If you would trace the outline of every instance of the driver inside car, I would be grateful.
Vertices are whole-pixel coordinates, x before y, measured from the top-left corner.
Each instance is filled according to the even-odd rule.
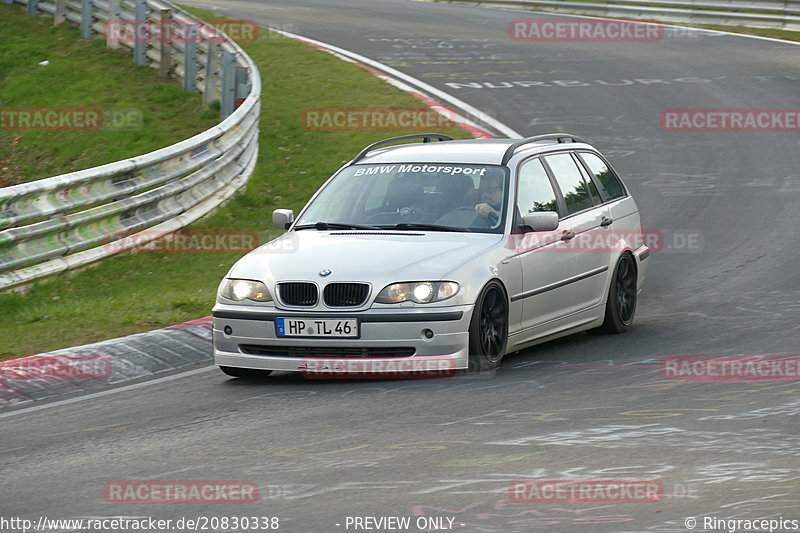
[[[480,185],[481,197],[481,202],[475,205],[474,209],[477,214],[487,220],[489,226],[494,226],[500,217],[500,212],[503,199],[503,177],[497,174],[488,174],[482,178]]]

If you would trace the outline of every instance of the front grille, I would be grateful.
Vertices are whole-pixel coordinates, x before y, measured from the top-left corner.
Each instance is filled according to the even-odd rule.
[[[408,357],[415,355],[415,348],[411,347],[306,347],[284,346],[239,345],[240,349],[244,354],[266,356],[301,357]]]
[[[295,306],[313,306],[317,303],[318,297],[318,290],[316,284],[305,282],[288,282],[278,284],[278,289],[281,301],[288,305]]]
[[[369,293],[369,285],[361,283],[331,283],[326,286],[323,293],[324,301],[327,306],[334,307],[350,307],[363,305]]]

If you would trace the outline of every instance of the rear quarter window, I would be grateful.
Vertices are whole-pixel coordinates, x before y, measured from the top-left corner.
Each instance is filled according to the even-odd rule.
[[[588,152],[580,152],[579,156],[583,161],[590,172],[596,178],[596,182],[602,194],[606,201],[624,197],[626,194],[621,182],[612,169],[600,158],[596,155]]]

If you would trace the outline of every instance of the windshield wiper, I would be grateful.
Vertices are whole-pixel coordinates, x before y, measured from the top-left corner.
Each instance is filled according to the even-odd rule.
[[[359,224],[346,223],[328,222],[321,221],[314,224],[308,224],[296,226],[295,225],[294,230],[315,229],[322,231],[330,229],[350,229],[373,230],[379,230],[383,228],[374,226]]]
[[[392,226],[381,226],[381,228],[386,229],[409,230],[429,230],[436,231],[459,232],[466,232],[467,230],[463,228],[423,223],[399,223]]]

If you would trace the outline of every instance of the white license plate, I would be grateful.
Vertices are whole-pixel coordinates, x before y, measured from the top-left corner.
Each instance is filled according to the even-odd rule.
[[[276,325],[277,337],[304,337],[357,338],[359,337],[358,319],[322,319],[300,318],[277,318]]]

